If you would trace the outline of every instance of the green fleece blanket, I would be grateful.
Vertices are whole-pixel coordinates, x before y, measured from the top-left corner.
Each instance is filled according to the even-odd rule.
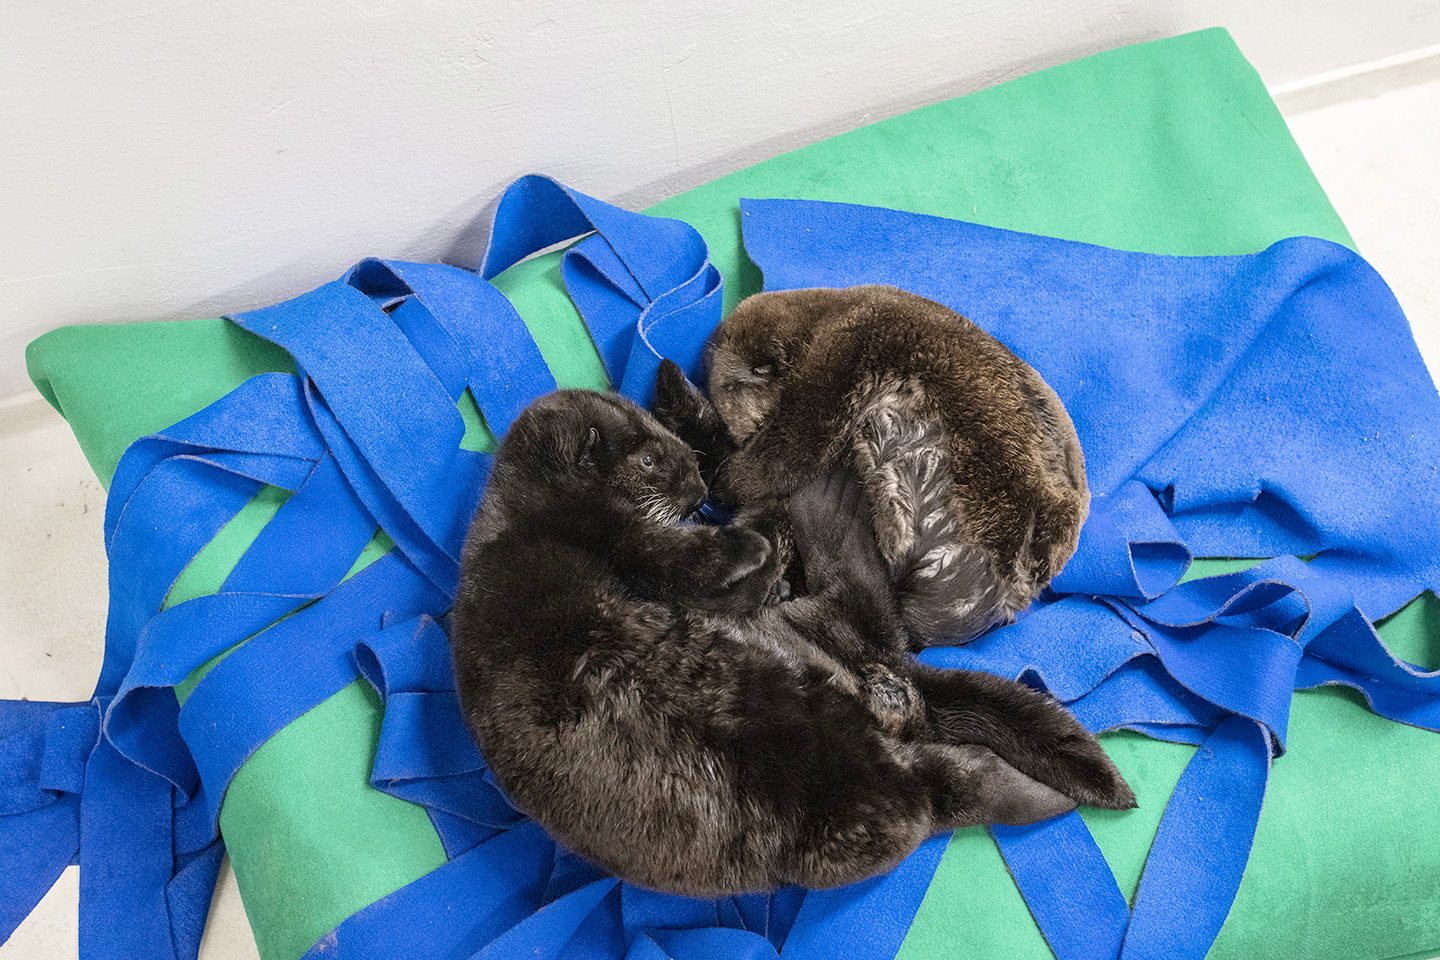
[[[1180,254],[1246,254],[1298,233],[1351,243],[1257,77],[1223,30],[1213,30],[1111,51],[863,128],[765,162],[665,201],[647,211],[686,220],[701,230],[726,281],[726,308],[761,286],[740,246],[739,197],[817,198],[886,206],[1139,251]],[[1440,764],[1434,735],[1377,718],[1348,690],[1329,688],[1295,694],[1288,752],[1275,766],[1245,882],[1210,956],[1403,957],[1440,953],[1440,861],[1429,839],[1440,832]],[[294,960],[343,918],[444,862],[439,841],[422,809],[371,789],[367,781],[379,729],[379,705],[367,684],[356,682],[273,737],[240,769],[225,798],[220,823],[263,958]],[[127,444],[196,411],[257,372],[292,369],[288,355],[220,319],[189,322],[68,327],[35,340],[26,356],[36,385],[70,422],[96,473],[107,482]],[[983,829],[955,833],[900,956],[1049,957],[1050,952]],[[1086,811],[1087,821],[1127,895],[1133,892],[1166,800],[1194,748],[1116,732],[1104,742],[1139,795],[1140,809],[1125,814]],[[558,254],[520,263],[496,281],[517,306],[561,385],[603,387],[606,380],[596,352],[560,282]],[[187,569],[168,601],[213,592],[285,496],[269,490],[256,498]],[[1440,605],[1428,594],[1380,627],[1396,654],[1432,667],[1440,650]],[[465,445],[484,449],[494,442],[473,410],[461,408],[470,427]],[[387,548],[382,534],[356,565]],[[1191,574],[1219,572],[1211,562]]]

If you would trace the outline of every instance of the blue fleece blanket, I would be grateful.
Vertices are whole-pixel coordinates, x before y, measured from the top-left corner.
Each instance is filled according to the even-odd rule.
[[[1440,676],[1391,656],[1370,622],[1440,584],[1440,401],[1402,313],[1385,283],[1358,255],[1329,241],[1294,237],[1248,257],[1175,257],[1132,253],[908,213],[836,203],[742,201],[746,248],[772,290],[887,282],[937,300],[971,318],[1037,369],[1056,390],[1074,419],[1085,456],[1093,504],[1074,558],[1026,617],[963,648],[932,648],[922,658],[938,666],[982,669],[1027,680],[1056,694],[1092,730],[1127,728],[1165,739],[1203,744],[1172,795],[1141,880],[1133,915],[1081,819],[1075,814],[1032,827],[992,830],[1036,919],[1059,958],[1203,957],[1219,931],[1243,875],[1273,756],[1283,752],[1291,690],[1334,682],[1356,687],[1382,716],[1440,730]],[[1277,558],[1245,572],[1176,586],[1193,555]]]
[[[89,704],[0,703],[0,855],[0,936],[12,929],[73,857],[81,862],[82,947],[88,956],[194,956],[221,853],[215,819],[231,776],[257,747],[294,718],[361,675],[386,702],[372,785],[426,806],[451,859],[445,866],[346,920],[311,951],[359,956],[724,957],[889,957],[898,949],[945,845],[934,837],[892,874],[843,889],[702,901],[657,895],[623,884],[558,848],[497,791],[460,722],[440,617],[453,596],[461,539],[488,472],[488,457],[459,449],[457,400],[468,387],[498,434],[526,401],[554,386],[514,309],[479,275],[436,265],[365,261],[337,281],[287,303],[233,318],[293,353],[300,376],[261,375],[194,417],[133,445],[117,470],[106,512],[112,602],[102,680]],[[1070,407],[1085,445],[1095,502],[1074,561],[1027,617],[964,648],[926,651],[933,663],[987,669],[1048,687],[1094,730],[1121,727],[1206,745],[1181,778],[1152,851],[1132,915],[1078,816],[995,833],[1038,921],[1060,957],[1202,957],[1223,921],[1245,863],[1270,760],[1283,746],[1290,689],[1330,681],[1357,685],[1380,714],[1420,726],[1440,727],[1438,678],[1389,656],[1370,623],[1436,582],[1435,503],[1440,404],[1392,296],[1358,256],[1318,240],[1290,240],[1253,257],[1177,258],[1132,254],[914,215],[835,204],[770,201],[745,204],[746,243],[771,287],[890,282],[956,306],[1040,369]],[[597,231],[565,256],[564,274],[617,387],[645,401],[662,355],[697,377],[704,338],[719,319],[719,279],[696,232],[682,223],[627,213],[539,178],[524,178],[501,199],[483,277],[557,240]],[[174,577],[264,483],[295,491],[216,595],[163,608]],[[1175,586],[1193,552],[1281,557],[1244,574]],[[396,541],[393,553],[346,578],[377,523]],[[233,647],[179,706],[170,688],[208,660]]]

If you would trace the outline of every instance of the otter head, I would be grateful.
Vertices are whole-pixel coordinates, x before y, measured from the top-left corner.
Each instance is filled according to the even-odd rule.
[[[497,474],[507,475],[518,468],[527,483],[542,484],[567,496],[630,505],[659,523],[674,523],[699,507],[706,493],[694,452],[646,411],[619,395],[583,390],[561,390],[537,399],[515,420],[507,434],[496,467]]]
[[[708,360],[708,390],[711,400],[735,440],[743,445],[773,411],[787,380],[822,327],[844,319],[853,309],[857,300],[852,290],[817,288],[760,293],[744,299],[719,326],[711,338]]]

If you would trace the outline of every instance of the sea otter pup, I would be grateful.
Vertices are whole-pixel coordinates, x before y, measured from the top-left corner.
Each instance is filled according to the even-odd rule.
[[[1074,809],[1076,800],[1114,808],[1134,806],[1133,794],[1093,737],[1050,697],[998,676],[925,667],[910,656],[858,482],[837,470],[791,496],[787,515],[809,575],[809,595],[777,606],[766,602],[776,557],[764,537],[743,528],[676,524],[705,494],[693,451],[646,412],[614,395],[567,390],[541,398],[520,415],[506,435],[465,547],[451,636],[463,718],[492,770],[514,802],[568,848],[643,887],[700,897],[768,890],[787,883],[829,888],[889,870],[932,833],[981,822],[1026,823]]]
[[[1036,371],[971,321],[938,303],[887,285],[842,289],[806,289],[763,293],[745,299],[713,333],[709,354],[709,401],[688,385],[673,363],[662,369],[655,406],[660,419],[698,449],[723,501],[745,508],[751,523],[770,532],[785,551],[783,499],[836,462],[850,464],[864,483],[872,508],[877,542],[890,570],[915,646],[964,643],[997,623],[1008,622],[1035,598],[1073,553],[1089,506],[1083,458],[1073,423],[1055,393]]]

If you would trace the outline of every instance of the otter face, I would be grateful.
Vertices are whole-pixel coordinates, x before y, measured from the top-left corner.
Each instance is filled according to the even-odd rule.
[[[673,524],[698,508],[706,493],[694,452],[646,411],[618,395],[579,390],[565,390],[549,394],[532,403],[513,424],[505,442],[517,459],[536,464],[530,481],[548,482],[572,496],[628,503],[657,523]]]
[[[677,522],[698,509],[707,492],[701,478],[695,453],[675,435],[663,427],[646,411],[635,407],[618,421],[599,418],[589,424],[580,465],[592,468],[608,489],[618,492],[656,522],[667,525]]]
[[[710,399],[734,439],[743,445],[773,411],[788,375],[813,332],[817,315],[808,296],[818,291],[783,291],[758,294],[744,299],[717,329],[710,342],[708,388]]]
[[[811,345],[823,339],[827,330],[847,324],[867,311],[870,298],[898,293],[892,287],[866,286],[845,289],[813,288],[765,292],[748,297],[719,325],[710,342],[708,394],[735,441],[743,445],[775,409],[787,380],[804,362]]]
[[[737,443],[743,444],[759,427],[774,408],[781,394],[785,365],[770,344],[747,344],[733,340],[717,345],[710,356],[709,391],[712,403]]]

